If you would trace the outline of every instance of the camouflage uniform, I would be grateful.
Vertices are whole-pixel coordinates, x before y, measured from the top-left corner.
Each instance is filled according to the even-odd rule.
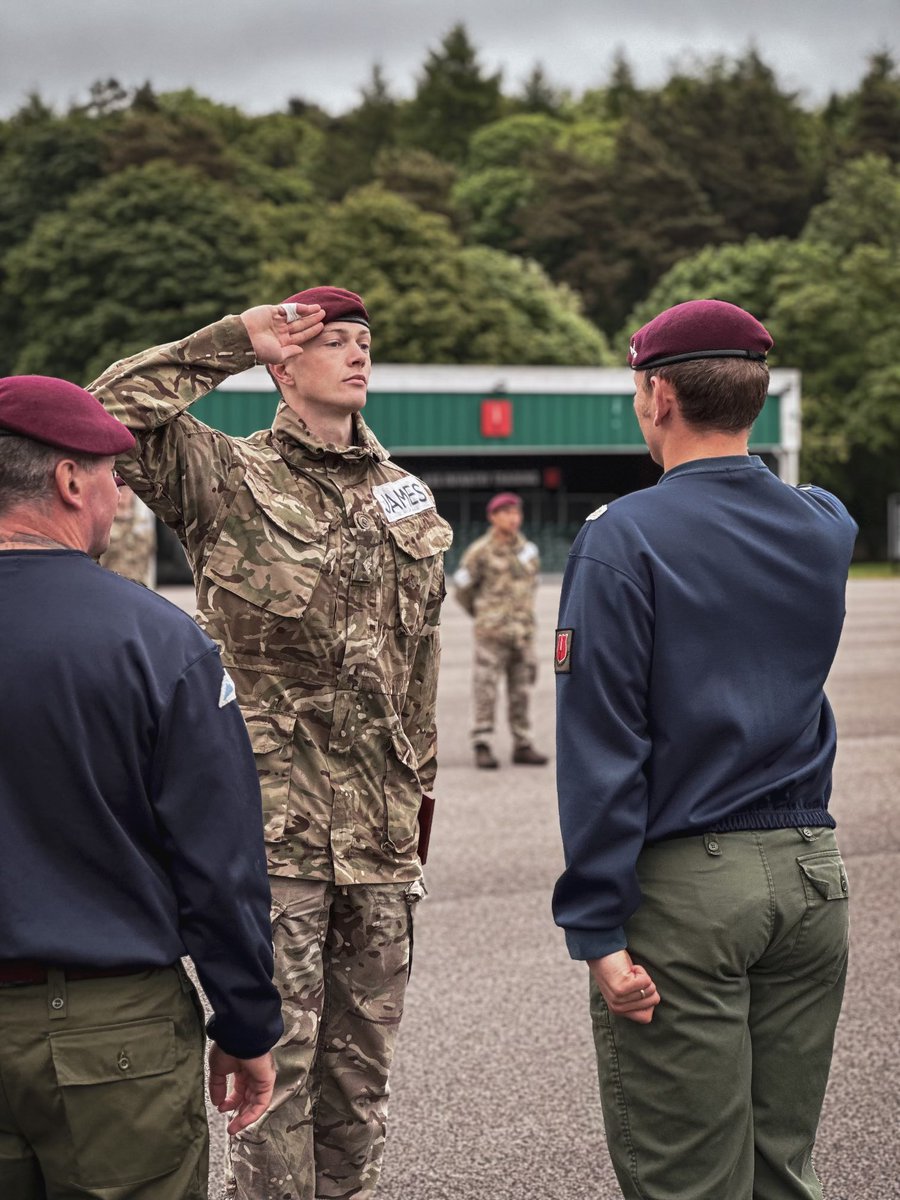
[[[156,579],[156,521],[152,511],[127,488],[123,487],[120,491],[119,504],[111,530],[109,546],[99,560],[102,566],[149,588],[154,588]]]
[[[342,449],[319,442],[290,408],[280,403],[271,429],[240,439],[212,430],[185,412],[191,402],[257,361],[239,317],[228,317],[177,343],[152,349],[113,365],[90,389],[138,438],[137,457],[118,465],[132,487],[182,539],[197,586],[199,624],[220,646],[248,724],[261,780],[269,870],[273,878],[276,976],[284,1000],[285,1036],[275,1051],[280,1083],[268,1114],[232,1142],[229,1190],[257,1199],[368,1196],[377,1177],[383,1143],[388,1071],[408,970],[412,904],[423,892],[416,848],[418,807],[435,776],[435,710],[440,606],[444,595],[442,557],[453,536],[424,485],[393,464],[360,417],[354,417],[355,445]]]
[[[467,547],[453,580],[456,599],[474,619],[475,651],[473,682],[473,718],[472,739],[474,744],[489,744],[493,735],[498,681],[502,675],[506,678],[509,723],[515,745],[520,747],[530,745],[531,733],[529,713],[531,689],[536,679],[537,667],[534,649],[535,599],[540,563],[537,547],[518,533],[513,540],[503,539],[491,530]]]

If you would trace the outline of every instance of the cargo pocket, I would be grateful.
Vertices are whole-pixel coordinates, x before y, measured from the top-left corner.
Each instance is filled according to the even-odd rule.
[[[179,1081],[175,1073],[177,1057],[174,1021],[166,1017],[75,1032],[52,1033],[48,1038],[81,1185],[92,1188],[118,1187],[156,1178],[174,1171],[182,1162],[194,1132],[186,1117],[188,1088],[197,1086],[195,1079]]]
[[[422,791],[417,772],[412,764],[414,760],[412,748],[405,740],[397,738],[394,743],[393,752],[389,752],[384,785],[385,815],[385,831],[381,846],[385,851],[398,857],[410,857],[415,854],[418,842],[418,817]]]
[[[806,902],[806,911],[801,920],[800,932],[794,950],[794,966],[801,964],[803,970],[810,978],[833,984],[840,978],[846,963],[849,944],[849,887],[845,868],[838,851],[825,851],[798,857],[797,861]]]
[[[249,733],[261,789],[264,827],[264,837],[267,844],[283,841],[289,806],[294,727],[297,722],[294,714],[264,709],[246,709],[243,714]]]
[[[389,526],[388,532],[392,541],[395,564],[399,628],[408,635],[419,633],[424,626],[429,598],[436,589],[443,591],[443,572],[439,555],[449,546],[452,536],[442,522],[436,525],[425,522],[419,523],[420,518]]]

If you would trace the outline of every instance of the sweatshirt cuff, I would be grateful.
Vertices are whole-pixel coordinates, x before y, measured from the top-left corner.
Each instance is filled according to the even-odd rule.
[[[220,1030],[216,1027],[220,1024],[214,1016],[209,1019],[206,1025],[206,1032],[209,1040],[214,1042],[227,1054],[239,1059],[257,1058],[265,1054],[275,1046],[283,1033],[283,1021],[280,1014],[268,1022],[268,1028],[254,1030],[252,1033]]]
[[[565,933],[567,948],[571,958],[577,960],[590,960],[597,959],[627,948],[627,941],[623,927],[610,930],[566,929]]]

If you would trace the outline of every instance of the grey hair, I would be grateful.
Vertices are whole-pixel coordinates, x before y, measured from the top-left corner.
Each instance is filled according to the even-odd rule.
[[[0,514],[24,503],[43,505],[53,496],[55,468],[62,459],[72,460],[84,469],[93,471],[99,463],[101,457],[73,452],[22,436],[4,432],[0,439]]]

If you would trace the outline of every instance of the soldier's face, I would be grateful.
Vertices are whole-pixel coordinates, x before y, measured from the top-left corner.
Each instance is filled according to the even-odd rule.
[[[368,328],[358,323],[337,321],[326,325],[320,335],[305,345],[303,354],[289,359],[285,366],[292,379],[297,399],[302,405],[311,404],[350,413],[360,411],[365,405],[371,368],[371,336]]]
[[[516,505],[508,505],[493,512],[489,517],[490,524],[500,533],[507,536],[512,536],[518,532],[522,523],[522,510]]]

